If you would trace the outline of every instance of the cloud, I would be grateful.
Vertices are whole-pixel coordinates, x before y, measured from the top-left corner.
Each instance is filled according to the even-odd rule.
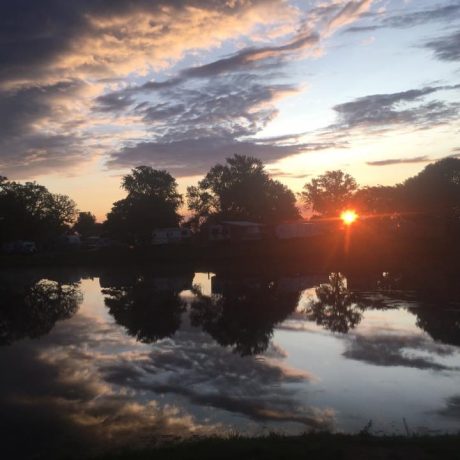
[[[446,406],[438,411],[438,414],[444,416],[457,419],[460,419],[460,396],[452,396],[446,400]]]
[[[189,53],[217,47],[223,43],[253,33],[274,33],[279,29],[291,29],[298,17],[299,11],[280,0],[240,0],[230,1],[166,0],[162,1],[136,0],[124,2],[78,0],[67,5],[51,0],[40,2],[23,0],[3,6],[0,21],[0,102],[4,137],[0,143],[0,166],[3,174],[24,178],[42,173],[80,167],[83,162],[93,160],[112,146],[113,136],[108,137],[103,133],[116,130],[122,139],[128,125],[110,126],[113,121],[108,119],[109,111],[128,107],[131,102],[130,95],[123,98],[103,93],[104,89],[124,84],[124,79],[131,75],[140,76],[169,68]],[[89,109],[94,98],[99,96],[100,115],[89,114]],[[64,105],[61,94],[68,96]]]
[[[312,379],[311,375],[284,366],[280,360],[260,357],[241,357],[230,350],[209,342],[209,336],[192,330],[183,329],[174,336],[174,341],[165,341],[159,348],[152,351],[148,359],[144,359],[139,363],[144,371],[143,375],[123,370],[126,366],[131,367],[132,363],[119,361],[117,370],[111,368],[106,376],[111,382],[145,392],[167,395],[174,395],[175,399],[183,398],[189,403],[203,407],[210,407],[233,414],[247,417],[257,422],[272,423],[294,422],[302,425],[308,429],[327,429],[333,426],[334,416],[332,410],[321,410],[305,406],[296,398],[295,384],[304,384]],[[162,374],[165,378],[155,378]]]
[[[362,26],[355,26],[345,29],[345,33],[367,32],[387,28],[408,28],[434,22],[452,22],[460,18],[460,5],[457,3],[451,3],[453,4],[441,5],[431,8],[394,15],[387,16],[381,13],[370,14],[368,17],[377,21],[377,24],[366,25]]]
[[[356,129],[379,129],[393,125],[410,126],[420,129],[446,123],[457,119],[460,107],[460,103],[435,100],[424,102],[424,98],[438,92],[459,89],[459,84],[449,86],[437,86],[394,93],[370,95],[358,98],[352,101],[340,104],[333,107],[338,116],[338,122],[330,126],[328,130],[335,129],[345,130]]]
[[[435,56],[440,60],[447,61],[460,61],[460,31],[457,31],[452,34],[446,35],[442,37],[431,40],[425,43],[424,47],[433,51]]]
[[[0,128],[0,170],[6,175],[10,174],[24,176],[36,175],[45,172],[56,171],[81,164],[88,159],[83,147],[84,139],[81,130],[84,120],[78,118],[78,104],[73,101],[84,96],[89,87],[80,80],[68,80],[52,84],[0,91],[0,117],[2,121]]]
[[[366,162],[367,165],[372,166],[385,166],[399,164],[407,164],[420,163],[424,163],[432,161],[429,157],[425,156],[417,156],[419,157],[405,158],[396,158],[383,160],[373,161]]]
[[[357,19],[362,15],[368,11],[372,3],[372,0],[361,0],[359,1],[352,1],[346,2],[342,8],[333,17],[329,22],[328,27],[328,31],[331,32],[337,29],[345,26],[353,22]]]
[[[113,2],[106,0],[96,2],[81,0],[65,6],[53,0],[45,0],[39,4],[33,1],[10,3],[3,9],[0,25],[1,35],[0,55],[3,63],[0,79],[10,82],[32,81],[36,83],[38,79],[69,78],[69,75],[90,76],[100,78],[123,75],[153,66],[158,68],[182,57],[186,51],[220,45],[225,40],[249,32],[256,26],[292,23],[297,14],[296,10],[282,2],[274,0],[264,1],[259,0],[223,2],[215,0],[167,0],[159,1],[135,0],[128,2]]]
[[[417,355],[417,350],[423,354],[427,352],[441,356],[449,355],[453,353],[453,347],[439,344],[433,342],[422,335],[412,335],[408,336],[400,335],[381,335],[372,336],[360,335],[356,335],[348,339],[347,350],[342,354],[347,358],[365,362],[369,364],[380,366],[400,366],[425,370],[442,371],[458,370],[458,368],[451,367],[438,363],[431,359],[423,356]]]
[[[297,93],[299,89],[294,86],[260,81],[255,74],[244,74],[222,76],[217,80],[207,80],[205,86],[182,87],[166,89],[155,95],[155,102],[144,101],[132,108],[132,113],[142,118],[145,123],[151,126],[152,139],[125,146],[111,155],[107,165],[111,167],[129,167],[134,165],[145,164],[168,169],[176,175],[184,176],[202,173],[216,162],[237,153],[259,156],[265,161],[272,161],[306,151],[326,149],[333,145],[327,142],[303,143],[295,136],[272,139],[257,139],[253,137],[278,115],[274,103],[281,98]]]

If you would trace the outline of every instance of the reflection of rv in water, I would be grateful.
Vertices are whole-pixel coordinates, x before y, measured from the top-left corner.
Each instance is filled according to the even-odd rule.
[[[35,242],[29,241],[19,240],[5,243],[2,246],[2,252],[9,254],[31,254],[36,253],[37,249]]]

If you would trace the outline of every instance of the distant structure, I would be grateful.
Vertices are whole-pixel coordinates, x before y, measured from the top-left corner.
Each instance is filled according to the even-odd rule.
[[[192,235],[190,229],[184,228],[174,227],[169,228],[158,228],[153,230],[152,237],[152,245],[163,245],[178,244],[186,242],[191,240]]]
[[[263,239],[265,226],[258,223],[247,221],[222,221],[220,223],[208,226],[207,229],[208,234],[207,236],[209,241],[215,242],[224,241],[251,241]]]

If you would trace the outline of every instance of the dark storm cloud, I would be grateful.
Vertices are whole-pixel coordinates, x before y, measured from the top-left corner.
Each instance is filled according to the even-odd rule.
[[[432,161],[429,157],[425,156],[417,156],[419,157],[407,158],[397,158],[382,160],[372,161],[366,162],[367,165],[372,166],[385,166],[399,164],[407,164],[420,163],[424,163]]]
[[[63,100],[70,100],[77,96],[80,90],[84,89],[85,85],[82,81],[76,80],[66,80],[54,84],[44,85],[36,85],[29,87],[0,91],[0,118],[2,122],[0,125],[0,138],[9,137],[13,137],[29,131],[34,124],[52,115],[56,110],[63,111]]]
[[[68,2],[57,0],[20,0],[2,5],[0,17],[0,128],[0,168],[2,173],[22,178],[79,165],[97,154],[92,144],[95,134],[91,129],[93,121],[88,115],[89,101],[102,90],[93,84],[115,84],[128,74],[143,71],[150,66],[163,66],[181,58],[187,50],[215,46],[227,39],[249,31],[261,13],[262,4],[267,11],[286,13],[290,8],[281,9],[280,1],[242,0],[224,2],[216,0],[129,0],[79,0]],[[134,102],[130,94],[109,94],[97,97],[96,104],[101,114],[127,109]],[[155,117],[166,117],[172,109],[161,110],[150,107],[144,114],[145,120]],[[89,82],[85,93],[72,87],[84,81]],[[217,33],[216,37],[201,31],[213,25]],[[69,100],[63,105],[61,93],[66,93]],[[173,82],[168,82],[158,87],[173,86]],[[181,39],[184,32],[188,40]],[[293,47],[302,45],[293,43]]]
[[[80,92],[85,90],[86,85],[82,81],[76,80],[70,80],[48,85],[38,85],[30,87],[0,91],[0,118],[2,122],[0,126],[0,170],[24,177],[50,171],[57,171],[70,165],[77,164],[83,160],[85,156],[82,146],[83,139],[76,131],[78,124],[77,120],[68,123],[60,122],[57,129],[52,127],[53,119],[57,117],[66,118],[69,114],[68,103],[78,96]]]
[[[345,33],[366,32],[386,28],[407,28],[433,22],[450,22],[458,20],[460,17],[460,6],[457,2],[433,8],[390,16],[385,17],[381,14],[373,14],[368,16],[372,19],[373,17],[378,23],[374,24],[362,26],[355,26],[348,28],[344,31]]]
[[[159,15],[165,7],[173,10],[171,16],[178,16],[187,8],[196,7],[226,14],[236,14],[261,1],[243,2],[224,2],[216,0],[165,0],[161,1],[141,0],[122,1],[118,0],[76,0],[68,3],[58,0],[17,0],[3,3],[0,18],[0,60],[2,64],[0,71],[0,80],[15,80],[32,79],[64,70],[57,65],[53,68],[49,67],[59,59],[79,52],[75,46],[82,37],[100,38],[104,34],[112,37],[121,44],[129,33],[129,29],[116,27],[110,24],[110,20],[137,14]],[[98,73],[104,71],[110,71],[110,56],[106,59],[89,59],[81,64],[81,68],[87,71]],[[109,25],[103,28],[97,28],[92,19],[108,21]],[[168,31],[159,23],[158,35]],[[157,24],[151,22],[151,27],[154,31]]]
[[[424,46],[434,52],[434,55],[439,59],[445,61],[460,61],[460,31],[456,31],[455,33],[438,38],[432,40],[427,42]]]
[[[460,104],[454,102],[450,103],[438,100],[423,102],[424,98],[437,92],[459,89],[459,85],[449,86],[426,87],[421,89],[414,89],[402,92],[385,94],[378,94],[366,96],[332,107],[338,113],[338,124],[329,127],[343,130],[357,128],[379,128],[391,125],[411,125],[415,128],[430,127],[457,119],[460,108]]]

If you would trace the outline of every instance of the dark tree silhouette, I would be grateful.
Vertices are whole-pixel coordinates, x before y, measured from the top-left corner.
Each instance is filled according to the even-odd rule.
[[[96,217],[92,213],[88,212],[79,212],[77,220],[73,228],[74,230],[84,237],[92,236],[97,232],[97,228]]]
[[[365,187],[357,190],[352,199],[352,206],[363,213],[370,214],[380,214],[382,217],[391,215],[399,211],[401,207],[402,191],[402,187],[398,185],[396,186],[379,186]]]
[[[261,161],[249,156],[236,155],[227,159],[224,165],[216,164],[196,186],[188,187],[187,191],[188,207],[193,212],[195,222],[202,223],[210,218],[250,220],[262,223],[275,223],[299,218],[299,212],[295,205],[296,201],[295,196],[291,190],[279,182],[270,178]]]
[[[72,223],[75,217],[76,211],[75,203],[68,196],[50,193],[47,188],[34,182],[28,182],[21,184],[1,178],[0,183],[0,241],[5,242],[20,239],[30,240],[38,242],[44,242],[56,237]]]
[[[172,336],[180,326],[182,314],[185,310],[185,304],[179,294],[187,285],[191,287],[193,275],[188,275],[180,286],[169,285],[159,288],[153,279],[142,276],[137,277],[128,283],[103,289],[105,297],[104,301],[110,312],[114,317],[117,323],[125,327],[129,335],[144,343],[153,343],[163,338]]]
[[[276,324],[281,322],[296,309],[301,292],[283,292],[279,287],[276,281],[264,280],[257,282],[245,283],[241,280],[223,281],[223,293],[204,296],[199,289],[194,288],[196,297],[191,306],[191,321],[194,326],[201,327],[213,337],[220,345],[232,347],[235,352],[244,355],[260,354],[267,349]]]
[[[128,192],[127,197],[114,203],[111,211],[107,216],[105,226],[108,232],[114,236],[125,240],[141,242],[151,242],[153,228],[170,227],[177,226],[181,220],[178,211],[182,203],[182,197],[177,191],[177,182],[167,171],[157,170],[147,166],[141,166],[134,169],[122,179],[122,188]]]
[[[322,284],[315,289],[317,300],[311,302],[306,310],[307,319],[315,321],[319,325],[334,332],[346,333],[352,328],[356,327],[362,319],[362,313],[365,307],[360,302],[357,295],[349,291],[346,286],[346,278],[340,273],[331,273],[329,277],[329,283]]]
[[[446,344],[453,345],[459,347],[460,345],[460,315],[459,311],[454,309],[438,308],[431,306],[423,306],[420,308],[414,308],[410,310],[417,316],[417,326],[426,332],[436,341]]]
[[[0,345],[6,345],[23,338],[35,338],[48,334],[58,320],[68,319],[75,314],[82,300],[82,295],[77,284],[64,285],[55,281],[44,279],[23,290],[17,286],[8,286],[4,284],[0,288]]]
[[[460,218],[460,159],[454,158],[446,158],[425,167],[425,169],[417,175],[406,180],[403,184],[403,204],[404,210],[411,211],[427,212],[449,217]]]
[[[305,184],[303,192],[300,195],[304,202],[313,212],[326,217],[336,217],[348,206],[352,199],[354,193],[358,187],[355,179],[351,176],[339,170],[329,171]]]

